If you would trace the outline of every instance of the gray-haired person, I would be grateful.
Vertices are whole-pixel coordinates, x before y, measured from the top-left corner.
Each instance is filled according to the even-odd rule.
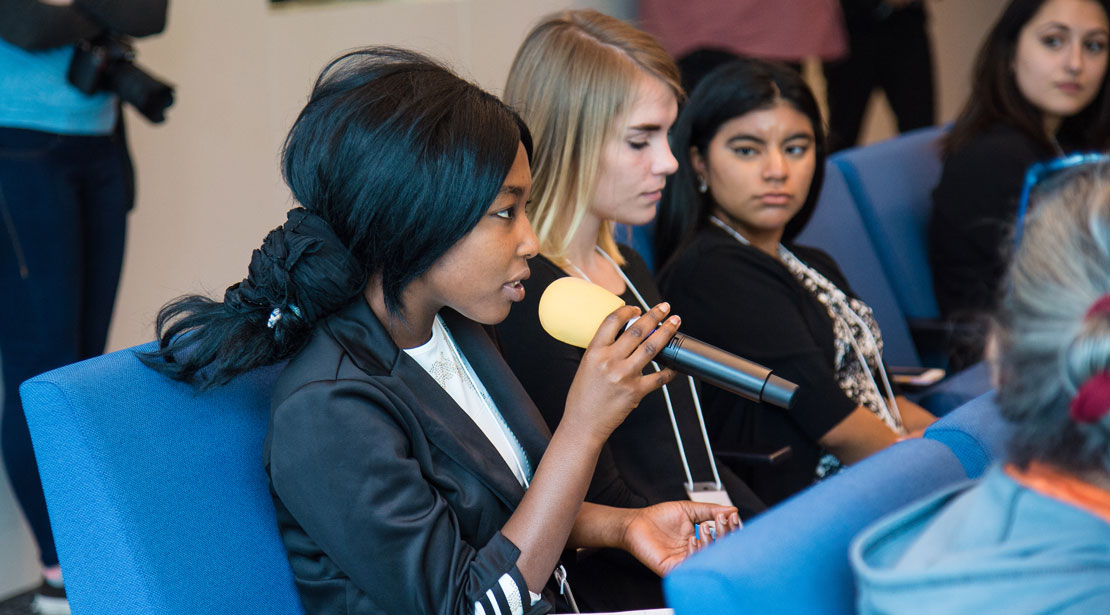
[[[1073,168],[1043,183],[1034,193],[1030,216],[1009,271],[992,336],[1000,411],[1014,426],[1005,463],[990,470],[980,482],[951,489],[879,522],[858,536],[850,552],[859,582],[860,613],[955,612],[1106,613],[1110,601],[1110,163],[1104,162]]]

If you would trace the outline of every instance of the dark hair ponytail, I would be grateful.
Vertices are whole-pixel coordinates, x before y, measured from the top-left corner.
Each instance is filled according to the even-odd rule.
[[[142,357],[147,364],[174,378],[198,383],[202,389],[223,384],[243,372],[288,358],[303,348],[314,325],[357,297],[371,277],[381,282],[387,311],[401,316],[401,292],[477,224],[500,190],[522,142],[531,158],[531,139],[519,117],[501,101],[427,57],[401,49],[374,47],[352,51],[331,62],[322,72],[286,140],[282,160],[283,175],[296,200],[305,207],[292,210],[286,225],[272,231],[252,257],[248,278],[228,289],[222,303],[200,296],[183,297],[165,306],[156,321],[161,348]]]
[[[144,362],[175,379],[198,382],[202,389],[223,385],[242,372],[289,358],[304,346],[315,322],[344,306],[364,288],[366,273],[324,220],[302,208],[289,211],[287,223],[269,232],[260,248],[253,251],[247,278],[227,288],[222,303],[197,295],[182,297],[165,306],[160,312],[156,324],[160,342],[158,350],[141,356]]]

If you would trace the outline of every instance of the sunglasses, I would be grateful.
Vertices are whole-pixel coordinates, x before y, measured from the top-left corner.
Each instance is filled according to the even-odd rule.
[[[1065,170],[1085,165],[1110,162],[1110,154],[1104,153],[1089,152],[1087,153],[1078,153],[1034,164],[1030,166],[1025,175],[1015,222],[1014,249],[1019,245],[1023,233],[1025,218],[1027,214],[1029,199],[1034,187],[1051,177]]]

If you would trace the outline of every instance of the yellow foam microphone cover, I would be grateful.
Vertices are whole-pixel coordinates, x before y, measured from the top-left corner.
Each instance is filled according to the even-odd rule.
[[[571,277],[565,277],[556,280],[547,287],[540,299],[538,307],[539,320],[544,330],[553,337],[565,343],[582,348],[586,348],[606,316],[625,304],[619,297],[602,287],[582,279]]]

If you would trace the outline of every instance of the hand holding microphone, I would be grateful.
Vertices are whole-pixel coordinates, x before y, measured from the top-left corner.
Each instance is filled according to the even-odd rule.
[[[690,337],[675,333],[655,358],[659,363],[754,401],[767,403],[789,409],[793,404],[798,386],[775,375],[767,368]],[[601,287],[581,279],[568,277],[554,281],[546,290],[540,300],[538,309],[541,325],[552,336],[565,343],[586,348],[597,332],[600,339],[602,323],[612,312],[624,304],[620,298]]]
[[[639,308],[624,305],[622,301],[598,318],[597,335],[591,335],[582,341],[586,349],[568,394],[565,413],[559,427],[583,425],[588,434],[600,438],[599,444],[605,440],[637,405],[644,396],[672,379],[675,373],[668,369],[646,375],[642,372],[659,350],[665,346],[680,324],[678,316],[669,316],[669,305],[660,304],[641,316]]]

